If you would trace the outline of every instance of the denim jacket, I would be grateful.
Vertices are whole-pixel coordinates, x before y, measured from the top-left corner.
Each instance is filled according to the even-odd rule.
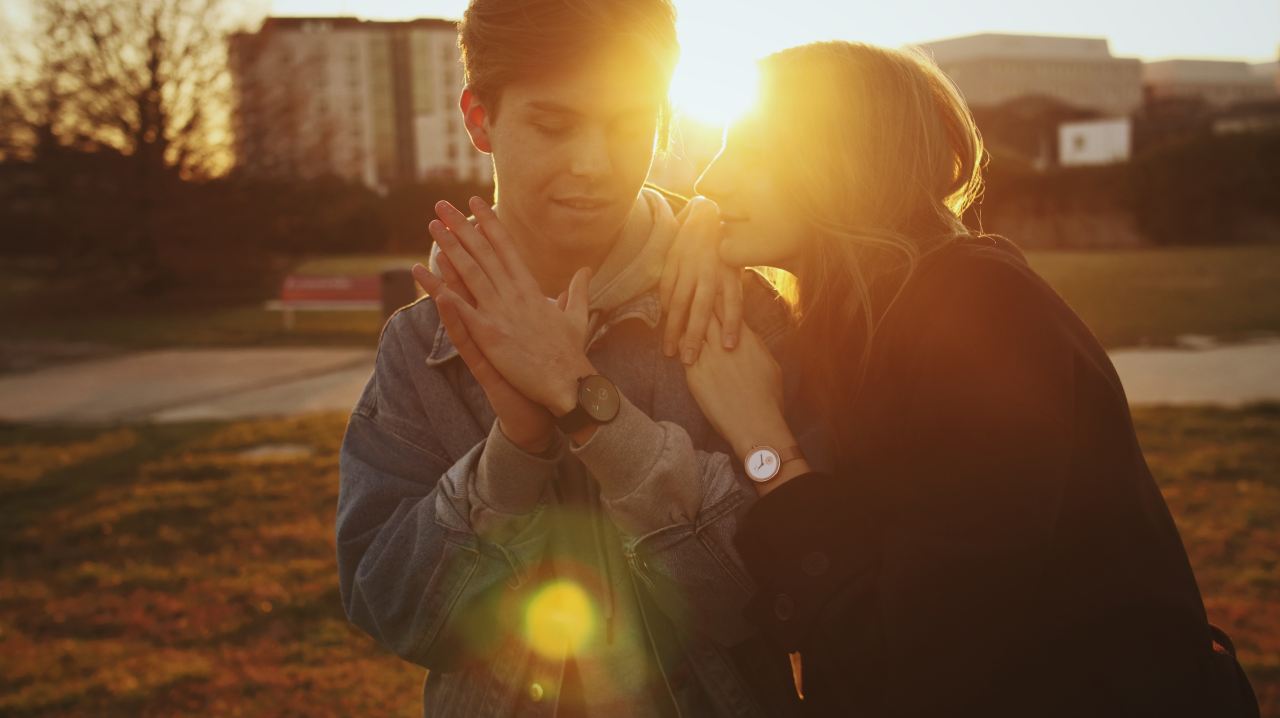
[[[620,390],[623,405],[617,418],[579,447],[561,436],[550,456],[533,456],[513,446],[497,427],[494,413],[442,327],[433,300],[425,298],[394,313],[382,330],[373,373],[350,417],[340,454],[340,491],[335,537],[341,594],[347,617],[391,652],[430,671],[424,686],[424,716],[556,715],[556,694],[566,661],[531,649],[521,627],[521,609],[545,575],[548,547],[561,530],[553,487],[574,469],[586,477],[591,512],[607,529],[593,534],[606,567],[618,558],[617,585],[631,587],[644,633],[639,639],[661,676],[660,712],[673,715],[781,715],[796,710],[787,658],[771,650],[743,615],[754,586],[731,542],[739,522],[756,497],[737,460],[703,416],[687,387],[682,363],[660,353],[663,319],[655,285],[676,221],[665,201],[647,189],[636,204],[650,223],[614,247],[591,286],[588,357]],[[771,346],[787,332],[790,316],[770,283],[752,271],[744,284],[744,319]],[[526,496],[492,494],[495,486],[532,487]]]

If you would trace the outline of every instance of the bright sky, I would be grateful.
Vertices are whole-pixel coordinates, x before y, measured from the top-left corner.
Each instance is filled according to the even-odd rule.
[[[681,36],[687,53],[700,46],[759,55],[794,44],[821,39],[851,39],[892,46],[978,32],[1005,32],[1099,36],[1110,38],[1115,54],[1150,59],[1173,57],[1205,57],[1261,61],[1274,60],[1280,47],[1280,3],[1273,0],[1066,0],[1019,2],[1004,0],[900,0],[869,2],[838,0],[675,0],[679,13]],[[325,14],[387,19],[430,16],[457,18],[466,6],[465,0],[270,0],[274,15]]]
[[[821,39],[852,39],[891,47],[977,32],[1000,32],[1108,37],[1113,54],[1150,60],[1177,57],[1235,59],[1256,62],[1275,60],[1280,49],[1280,0],[1204,0],[1173,2],[1166,0],[1064,0],[1012,3],[1007,0],[898,0],[870,2],[828,0],[676,0],[683,59],[673,82],[672,97],[680,107],[715,123],[731,116],[749,95],[753,77],[741,70],[754,59],[788,46]],[[460,17],[467,0],[269,0],[273,15],[355,15],[372,19],[402,19],[412,17]]]
[[[1108,37],[1113,54],[1150,60],[1174,57],[1233,59],[1255,62],[1274,61],[1280,51],[1280,0],[1066,0],[1015,2],[1005,0],[716,0],[676,0],[683,57],[673,85],[673,99],[686,110],[715,122],[732,115],[733,98],[745,97],[753,80],[743,70],[752,60],[784,47],[820,39],[853,39],[892,47],[982,31]],[[405,19],[415,17],[460,17],[467,0],[231,0],[251,12],[279,15],[352,15],[372,19]],[[0,0],[0,15],[20,20],[27,0]]]

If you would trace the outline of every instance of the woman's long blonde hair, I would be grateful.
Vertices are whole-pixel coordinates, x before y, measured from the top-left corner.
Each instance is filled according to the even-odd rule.
[[[829,420],[855,400],[862,383],[879,323],[924,255],[970,232],[961,217],[981,194],[985,149],[971,114],[953,83],[928,59],[918,54],[849,42],[823,42],[786,49],[763,60],[760,67],[762,119],[787,197],[781,198],[813,232],[796,264],[797,276],[777,271],[768,272],[797,315],[797,345],[807,364],[801,372],[819,409]]]

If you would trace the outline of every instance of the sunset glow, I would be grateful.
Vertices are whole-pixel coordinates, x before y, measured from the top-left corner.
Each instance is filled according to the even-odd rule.
[[[1089,0],[1057,5],[1032,4],[1010,5],[1002,0],[976,0],[962,4],[925,0],[890,5],[834,5],[824,0],[793,0],[784,5],[764,0],[675,0],[682,53],[670,94],[678,110],[708,124],[722,125],[741,114],[753,102],[755,86],[754,62],[772,52],[797,44],[828,39],[856,40],[893,47],[979,32],[1044,33],[1108,38],[1113,54],[1153,59],[1172,57],[1214,57],[1258,61],[1277,56],[1275,29],[1280,21],[1280,4],[1264,0],[1238,0],[1227,13],[1214,4],[1188,5],[1172,15],[1159,0],[1144,0],[1118,5],[1108,0]],[[424,16],[458,18],[466,8],[466,0],[368,0],[359,4],[343,0],[270,0],[269,13],[283,15],[358,15],[365,18],[396,19]],[[1160,16],[1158,25],[1149,21]]]
[[[911,0],[895,3],[838,4],[825,0],[790,0],[784,4],[768,0],[675,0],[681,42],[687,52],[696,46],[725,50],[744,49],[756,57],[787,46],[823,39],[858,40],[891,47],[980,32],[995,32],[1075,35],[1108,38],[1116,55],[1156,59],[1172,57],[1197,57],[1259,61],[1276,58],[1280,5],[1272,0],[1233,0],[1228,3],[1180,3],[1175,13],[1164,0],[1130,0],[1121,4],[1108,0],[1080,0],[1070,3],[1009,3],[1004,0],[971,0],[962,4],[940,0]],[[468,0],[255,0],[256,6],[273,15],[355,15],[372,19],[405,19],[413,17],[460,18]]]
[[[758,75],[754,61],[746,58],[733,61],[708,60],[706,54],[685,54],[676,70],[670,90],[671,100],[677,112],[689,115],[706,124],[720,126],[728,124],[751,108],[756,102]]]

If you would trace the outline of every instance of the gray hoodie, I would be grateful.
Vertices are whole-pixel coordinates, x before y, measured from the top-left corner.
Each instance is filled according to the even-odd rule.
[[[532,456],[505,439],[483,394],[452,345],[429,298],[400,310],[384,326],[373,375],[351,415],[341,452],[337,545],[342,598],[350,620],[402,657],[432,670],[424,688],[424,713],[431,715],[568,715],[577,711],[600,715],[765,715],[787,710],[788,667],[759,647],[741,612],[753,587],[731,543],[738,520],[756,497],[738,462],[701,414],[685,383],[683,365],[659,351],[663,317],[655,288],[677,223],[664,197],[645,189],[618,239],[591,282],[588,357],[624,396],[618,416],[579,447],[560,436],[546,456]],[[588,608],[567,614],[588,616],[575,645],[547,645],[530,610],[546,587],[569,585]],[[745,290],[744,320],[770,344],[788,330],[789,312],[768,283],[753,272]]]

